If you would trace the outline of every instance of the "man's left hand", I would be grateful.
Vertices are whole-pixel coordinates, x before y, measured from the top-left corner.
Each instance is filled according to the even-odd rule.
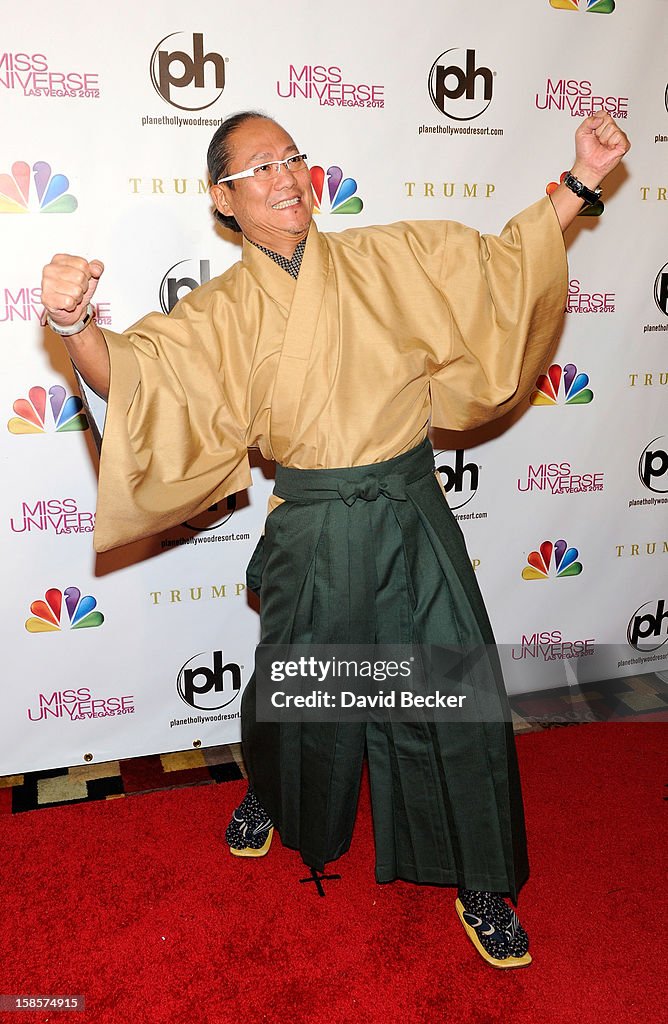
[[[576,157],[572,170],[573,174],[591,188],[597,187],[609,172],[615,168],[630,148],[630,143],[626,135],[606,111],[598,111],[585,119],[577,129],[575,135]]]

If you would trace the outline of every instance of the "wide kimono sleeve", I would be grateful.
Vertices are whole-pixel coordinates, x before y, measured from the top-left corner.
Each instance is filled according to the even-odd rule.
[[[104,330],[111,361],[111,382],[101,451],[94,547],[100,552],[165,530],[202,511],[224,497],[250,485],[251,477],[242,425],[235,421],[225,389],[224,375],[215,354],[217,345],[212,325],[199,316],[194,323],[185,317],[154,314],[147,315],[124,335]]]
[[[439,286],[447,301],[451,319],[442,337],[443,348],[434,366],[431,381],[432,425],[457,430],[471,429],[506,413],[528,395],[539,373],[546,368],[560,333],[567,296],[567,266],[563,236],[552,204],[547,196],[512,219],[498,236],[484,235],[457,223],[448,224]]]

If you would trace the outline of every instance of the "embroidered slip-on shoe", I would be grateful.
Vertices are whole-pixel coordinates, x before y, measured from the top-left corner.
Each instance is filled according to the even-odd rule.
[[[274,829],[271,825],[267,832],[262,846],[256,848],[251,846],[240,848],[230,846],[230,853],[235,856],[240,857],[261,857],[266,855],[269,850],[273,836]]]
[[[226,840],[230,848],[230,854],[241,857],[262,857],[268,853],[273,836],[273,824],[250,788],[241,804],[233,813],[232,819],[226,830]]]
[[[460,890],[455,904],[456,910],[465,931],[477,951],[490,965],[500,969],[518,968],[528,966],[533,960],[528,951],[528,938],[515,913],[498,894]]]

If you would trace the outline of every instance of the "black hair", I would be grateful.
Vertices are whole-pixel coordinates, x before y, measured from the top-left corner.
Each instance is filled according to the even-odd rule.
[[[247,121],[255,119],[274,120],[263,113],[255,110],[247,110],[230,116],[218,127],[211,140],[207,154],[207,163],[210,180],[212,184],[216,184],[218,180],[228,174],[231,155],[231,137],[236,130]],[[242,232],[234,216],[225,216],[219,210],[215,209],[214,216],[224,227],[236,232]],[[228,187],[233,190],[235,182],[229,182]]]

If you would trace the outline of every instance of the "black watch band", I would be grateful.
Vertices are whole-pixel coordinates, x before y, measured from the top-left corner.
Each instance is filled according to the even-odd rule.
[[[569,171],[564,180],[564,185],[580,198],[587,206],[592,206],[599,202],[602,192],[600,187],[594,190],[588,188],[577,178]]]

